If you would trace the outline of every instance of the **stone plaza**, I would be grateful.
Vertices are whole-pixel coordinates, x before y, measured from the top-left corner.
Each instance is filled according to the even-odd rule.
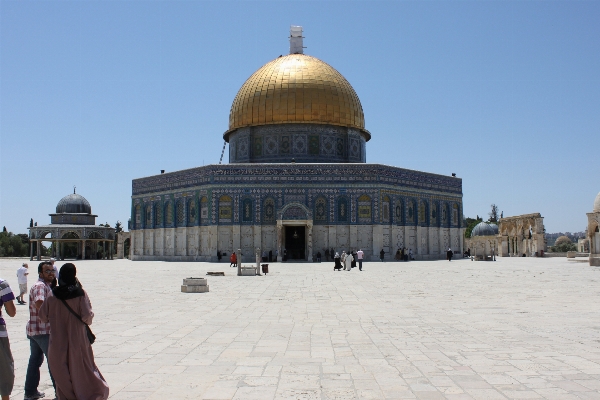
[[[267,276],[239,277],[229,263],[205,263],[113,260],[77,260],[78,275],[93,304],[95,316],[92,328],[98,339],[93,346],[98,366],[110,385],[111,399],[543,399],[600,398],[600,312],[599,270],[587,264],[562,258],[504,258],[494,262],[473,262],[468,260],[365,263],[364,270],[333,272],[333,263],[270,263]],[[21,399],[30,346],[24,332],[28,315],[27,306],[17,306],[17,316],[6,320],[16,368],[14,399]],[[206,277],[211,288],[209,293],[180,293],[183,277]],[[15,271],[23,259],[0,260],[0,274],[17,290]],[[41,389],[52,399],[46,363],[43,364]],[[35,281],[36,262],[30,262],[29,287]],[[225,271],[225,277],[205,276],[208,271]]]

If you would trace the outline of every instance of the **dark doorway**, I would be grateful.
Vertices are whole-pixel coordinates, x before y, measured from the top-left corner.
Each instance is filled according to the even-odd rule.
[[[306,260],[305,251],[305,226],[285,226],[285,248],[287,252],[287,260]]]

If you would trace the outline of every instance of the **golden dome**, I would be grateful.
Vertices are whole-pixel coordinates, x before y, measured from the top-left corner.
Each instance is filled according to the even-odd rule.
[[[305,123],[326,124],[358,128],[365,133],[366,139],[370,140],[370,134],[364,128],[364,116],[360,100],[351,85],[337,70],[317,58],[302,54],[290,54],[273,60],[259,69],[242,85],[233,102],[229,118],[229,130],[223,135],[227,141],[230,132],[240,127],[287,123]]]

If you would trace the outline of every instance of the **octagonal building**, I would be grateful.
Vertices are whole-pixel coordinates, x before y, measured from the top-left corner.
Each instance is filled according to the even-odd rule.
[[[399,248],[412,249],[415,259],[441,259],[449,247],[461,252],[463,247],[462,204],[462,182],[460,178],[427,173],[367,162],[366,145],[372,135],[365,127],[365,118],[359,98],[349,82],[333,67],[314,57],[302,53],[302,31],[293,26],[290,39],[291,54],[279,57],[254,72],[239,89],[231,107],[228,130],[222,136],[229,145],[229,164],[211,165],[132,180],[131,226],[131,260],[217,261],[217,252],[228,254],[241,248],[244,262],[254,261],[256,251],[270,253],[279,260],[310,261],[320,252],[323,260],[326,251],[364,250],[366,260],[376,260],[382,249],[390,260]]]

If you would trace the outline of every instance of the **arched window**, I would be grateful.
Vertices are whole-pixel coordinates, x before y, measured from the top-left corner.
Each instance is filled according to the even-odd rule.
[[[185,217],[183,200],[181,200],[176,203],[176,218],[177,226],[179,227],[184,225]]]
[[[315,200],[314,211],[314,220],[317,222],[326,223],[328,219],[327,210],[327,201],[324,197],[320,197]]]
[[[348,215],[349,213],[348,202],[347,198],[343,197],[339,197],[337,203],[337,220],[340,222],[348,222]]]
[[[242,202],[242,211],[241,209],[242,217],[242,222],[252,222],[253,220],[253,208],[252,199],[248,198],[244,198]]]
[[[162,213],[161,206],[162,205],[158,204],[154,206],[155,216],[155,226],[158,227],[162,227],[163,222],[162,219]]]
[[[414,223],[415,219],[415,204],[414,200],[409,200],[407,204],[408,204],[407,209],[407,222],[412,223]]]
[[[447,227],[449,223],[449,213],[448,204],[446,203],[442,203],[441,220],[442,226],[446,226]]]
[[[145,228],[152,228],[152,209],[151,205],[147,205],[146,207],[145,216]]]
[[[399,225],[403,223],[403,219],[404,213],[403,203],[401,199],[399,199],[395,202],[394,221],[395,223]]]
[[[195,199],[191,199],[188,203],[188,226],[191,226],[195,225],[198,216],[197,211],[196,203]]]
[[[418,221],[419,225],[423,225],[427,223],[426,222],[427,209],[425,201],[421,200],[419,203],[419,208]]]
[[[200,201],[201,215],[200,213],[201,218],[201,222],[203,225],[208,224],[209,216],[208,198],[205,196],[203,196]]]
[[[388,196],[384,195],[382,199],[382,220],[385,224],[390,222],[390,199]]]
[[[219,200],[219,223],[228,223],[232,222],[232,207],[233,203],[231,197],[226,195],[222,195]]]
[[[358,223],[372,223],[372,211],[371,198],[367,195],[363,195],[358,198]]]
[[[455,202],[452,206],[452,224],[456,226],[456,224],[457,226],[459,221],[458,212],[458,206]]]
[[[168,226],[172,226],[173,222],[173,209],[172,204],[170,201],[166,203],[165,210],[165,215],[166,225]]]
[[[135,223],[136,229],[141,229],[142,218],[141,217],[141,209],[140,205],[136,205],[134,209],[135,209]]]
[[[270,223],[275,222],[276,217],[275,216],[275,202],[273,198],[268,198],[264,200],[263,222]]]
[[[434,226],[437,225],[438,221],[438,212],[437,207],[438,209],[438,204],[436,203],[432,203],[430,207],[430,225]]]

